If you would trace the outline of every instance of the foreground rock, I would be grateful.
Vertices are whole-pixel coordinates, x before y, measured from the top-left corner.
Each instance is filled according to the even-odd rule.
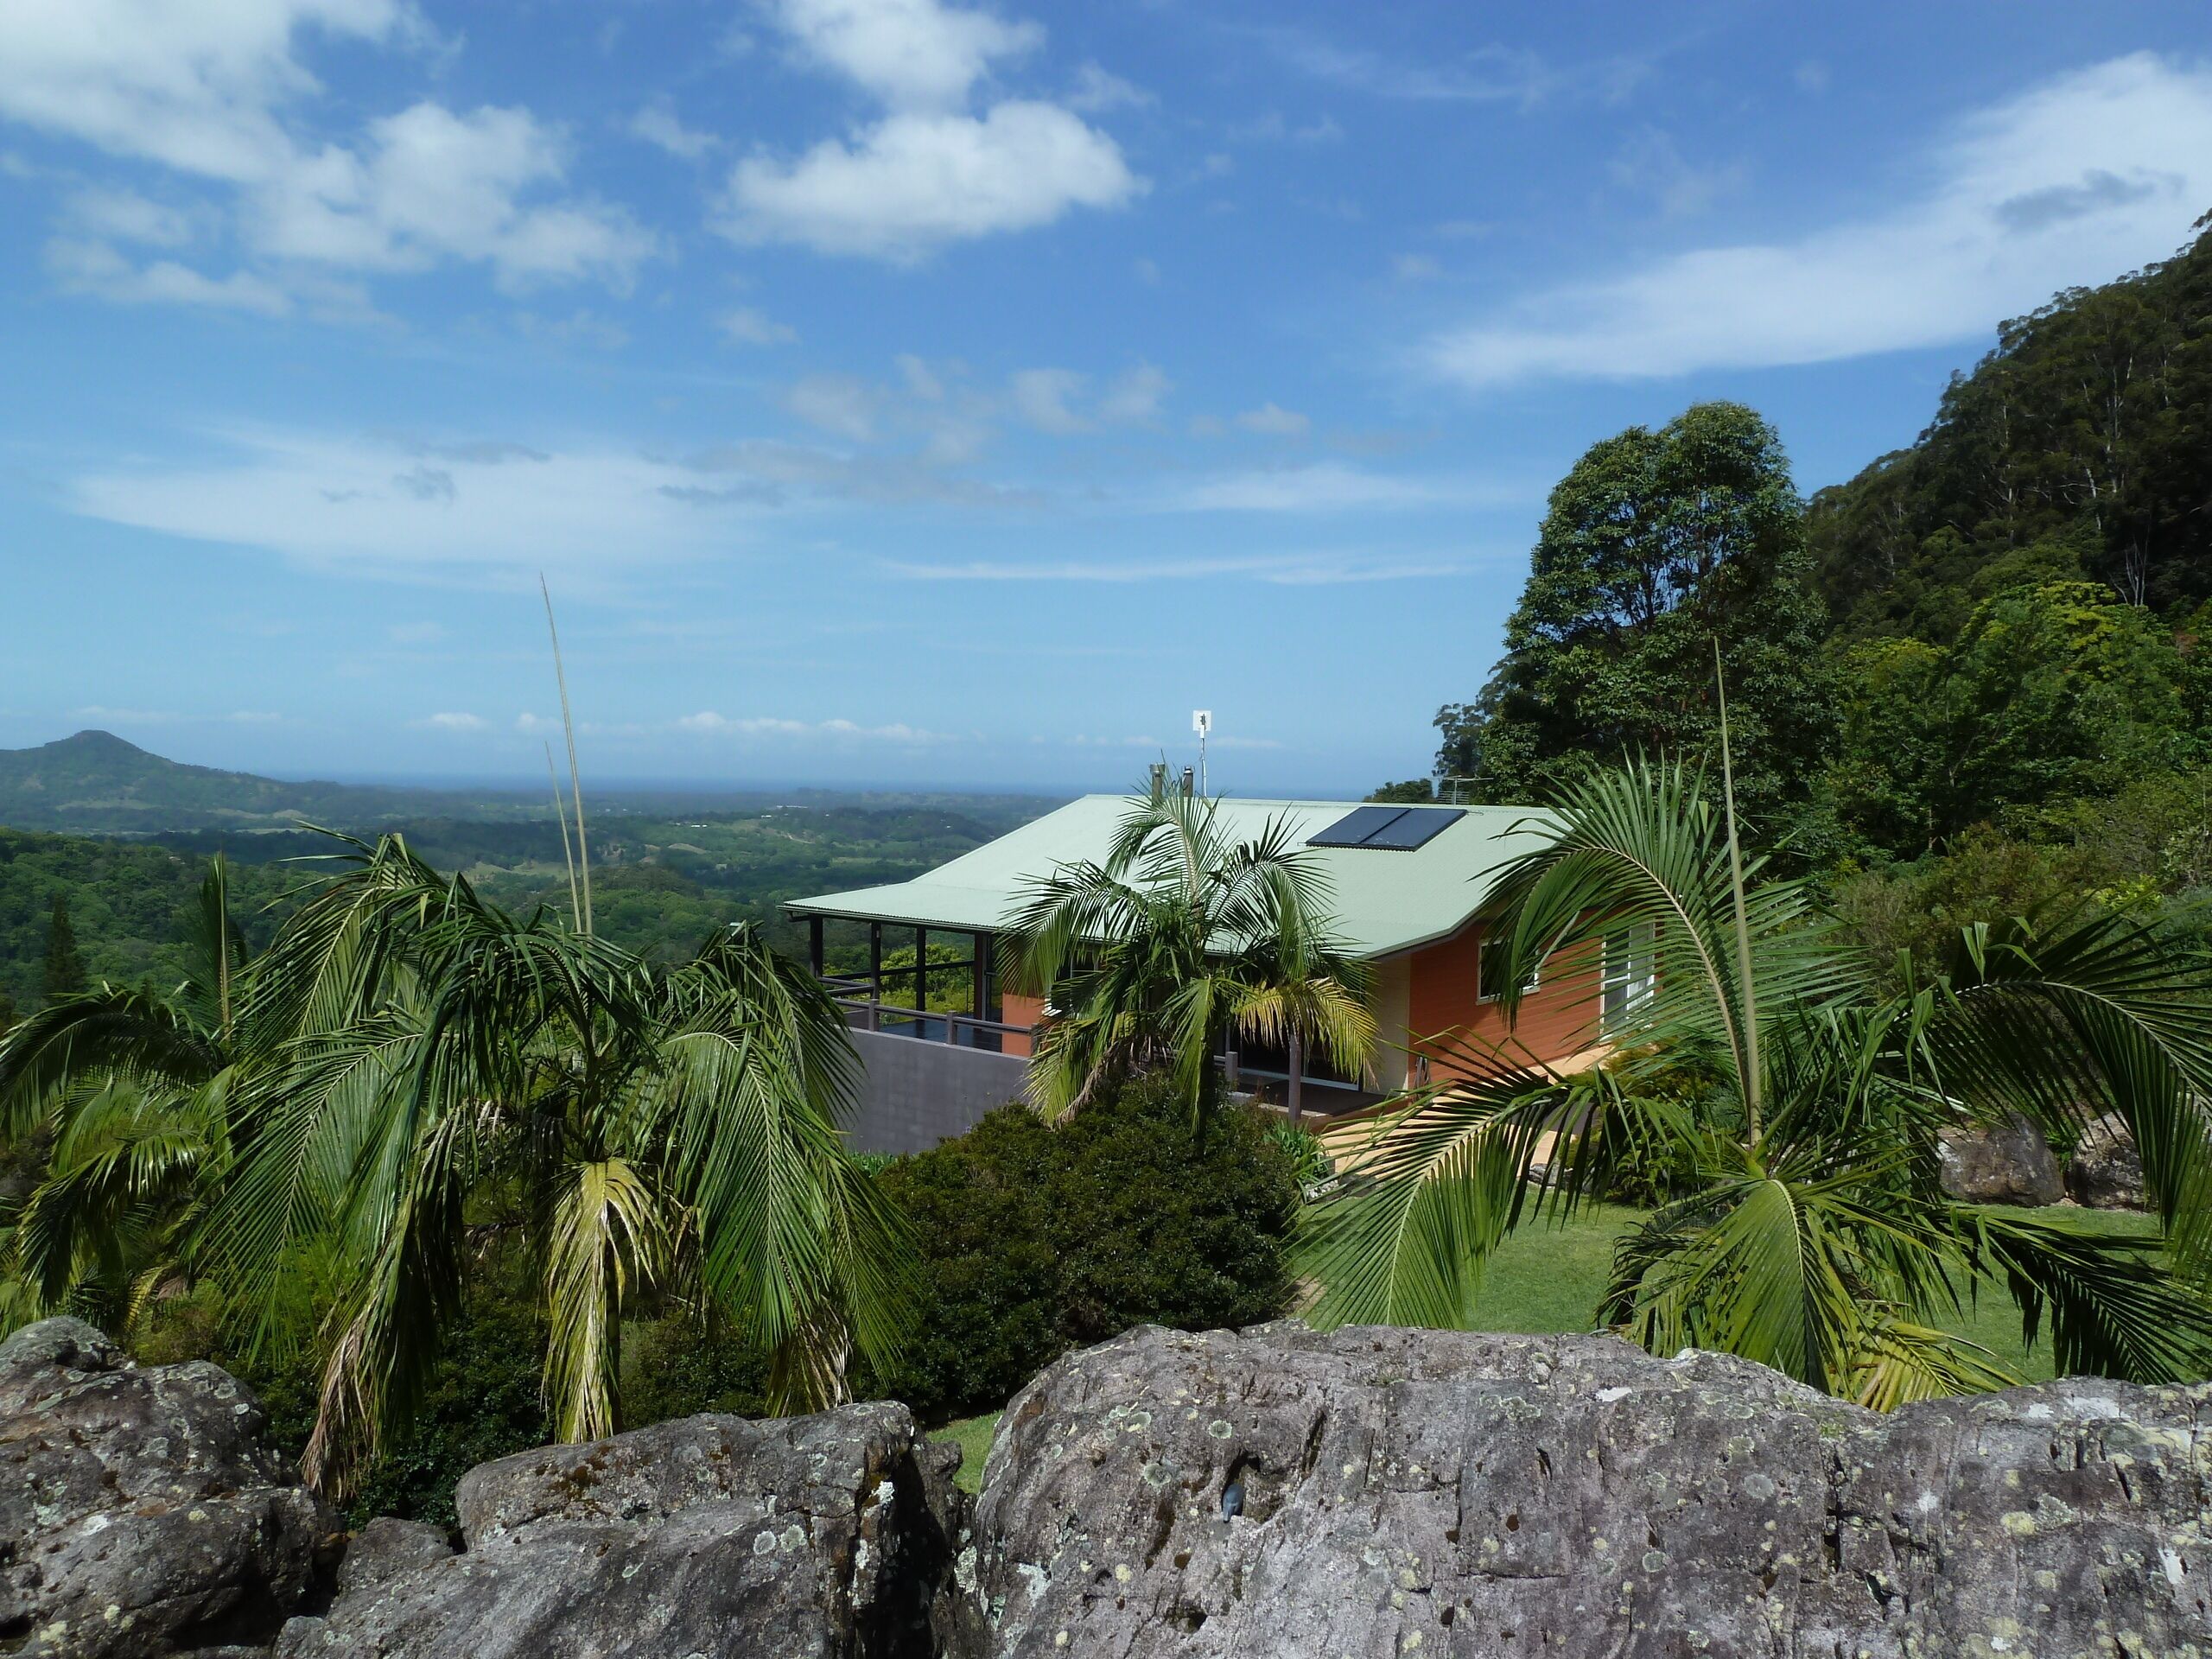
[[[2212,1561],[2202,1531],[2212,1388],[2148,1389],[2088,1381],[1908,1408],[1885,1418],[1825,1398],[1750,1363],[1705,1354],[1659,1362],[1617,1340],[1351,1329],[1325,1336],[1287,1325],[1197,1336],[1147,1329],[1055,1363],[1008,1408],[992,1452],[976,1522],[975,1600],[993,1655],[1029,1655],[1593,1656],[2143,1656],[2212,1653]]]
[[[253,1394],[217,1367],[203,1363],[139,1369],[91,1325],[64,1318],[29,1325],[0,1344],[0,1638],[10,1649],[51,1655],[154,1656],[223,1645],[265,1643],[309,1595],[336,1542],[339,1525],[262,1438],[265,1421]]]
[[[2066,1193],[2059,1164],[2043,1131],[2024,1117],[2015,1116],[2000,1124],[1964,1125],[1942,1131],[1939,1136],[1939,1179],[1943,1192],[1961,1202],[2039,1206],[2056,1204]]]
[[[950,1586],[958,1499],[950,1479],[959,1453],[921,1440],[905,1407],[875,1403],[777,1422],[714,1415],[680,1420],[588,1445],[546,1447],[481,1465],[463,1478],[455,1497],[465,1548],[454,1554],[429,1529],[380,1522],[365,1532],[341,1572],[341,1590],[326,1618],[296,1619],[283,1632],[279,1656],[473,1656],[474,1659],[562,1659],[593,1656],[849,1656],[868,1659],[937,1654],[957,1644]]]

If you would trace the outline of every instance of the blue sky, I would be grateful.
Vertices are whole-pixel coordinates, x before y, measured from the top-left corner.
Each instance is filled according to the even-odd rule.
[[[1110,788],[1190,751],[1189,711],[1214,709],[1213,782],[1237,792],[1353,791],[1427,769],[1433,710],[1484,682],[1549,486],[1592,440],[1715,395],[1748,400],[1778,424],[1808,493],[1910,439],[2002,318],[2171,252],[2212,202],[2212,29],[2196,3],[1353,5],[917,0],[0,0],[0,746],[101,725],[175,757],[291,775],[531,778],[556,707],[536,584],[542,569],[558,602],[589,776]]]

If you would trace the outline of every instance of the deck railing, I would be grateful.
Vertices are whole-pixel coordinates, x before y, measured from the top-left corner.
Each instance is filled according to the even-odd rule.
[[[825,974],[823,980],[854,1028],[892,1034],[906,1033],[919,1039],[1001,1052],[1007,1035],[1034,1039],[1034,1026],[1011,1023],[967,1013],[917,1008],[883,1000],[874,980],[868,976]],[[884,976],[911,976],[911,970],[894,970]]]

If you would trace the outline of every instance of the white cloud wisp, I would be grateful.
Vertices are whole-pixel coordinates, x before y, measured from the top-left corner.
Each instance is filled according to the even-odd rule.
[[[2142,53],[2066,75],[1962,121],[1932,157],[1929,187],[1888,213],[1835,225],[1789,241],[1709,247],[1676,255],[1625,275],[1530,295],[1502,315],[1433,335],[1417,353],[1427,371],[1472,389],[1554,378],[1665,378],[1703,370],[1807,364],[1950,342],[1986,332],[1993,315],[2022,314],[2069,284],[2105,279],[2171,251],[2212,194],[2212,67],[2183,67]]]

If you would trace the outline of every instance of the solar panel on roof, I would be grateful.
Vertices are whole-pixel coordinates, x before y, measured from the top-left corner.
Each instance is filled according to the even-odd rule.
[[[1423,846],[1453,822],[1465,816],[1464,810],[1454,808],[1409,808],[1394,820],[1376,829],[1360,844],[1363,848],[1386,850],[1414,850]]]
[[[1402,806],[1373,804],[1360,806],[1322,831],[1309,837],[1306,845],[1328,848],[1352,848],[1365,844],[1370,836],[1404,816],[1408,809]]]

